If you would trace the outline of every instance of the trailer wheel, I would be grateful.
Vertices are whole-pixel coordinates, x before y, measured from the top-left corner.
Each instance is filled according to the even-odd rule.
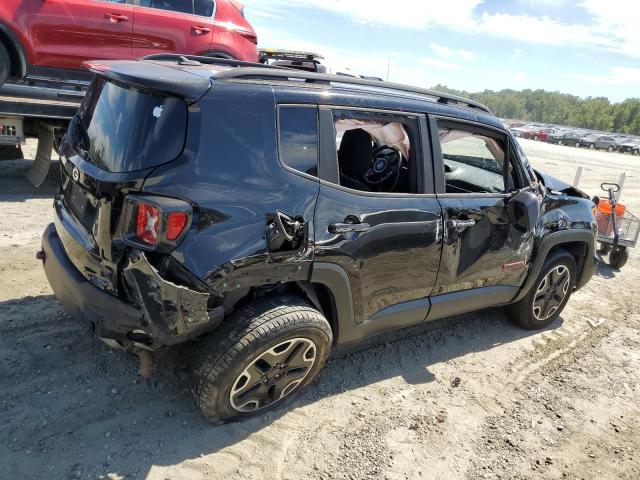
[[[5,46],[0,42],[0,87],[5,83],[9,76],[10,72],[11,62],[9,54]]]
[[[618,246],[613,249],[609,255],[609,262],[611,266],[615,268],[620,269],[628,262],[629,254],[627,248],[623,246]]]

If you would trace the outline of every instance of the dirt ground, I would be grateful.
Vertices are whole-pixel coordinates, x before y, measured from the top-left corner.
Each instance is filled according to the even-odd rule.
[[[329,362],[314,385],[289,408],[242,423],[218,427],[207,425],[196,409],[187,390],[187,352],[178,349],[163,357],[157,376],[149,383],[138,379],[136,359],[113,351],[87,336],[65,313],[52,295],[39,262],[34,259],[44,227],[52,220],[51,197],[56,188],[54,173],[39,191],[30,187],[24,177],[30,161],[0,162],[0,479],[9,479],[247,479],[640,479],[640,304],[638,300],[640,265],[637,250],[621,272],[603,265],[588,286],[573,297],[560,320],[544,332],[525,332],[511,325],[500,310],[490,310],[446,320],[423,333]],[[640,212],[640,160],[635,157],[522,141],[533,165],[570,182],[578,165],[585,166],[582,187],[593,196],[602,180],[616,181],[621,171],[629,172],[623,199],[632,211]],[[31,142],[25,151],[32,159],[36,146]]]

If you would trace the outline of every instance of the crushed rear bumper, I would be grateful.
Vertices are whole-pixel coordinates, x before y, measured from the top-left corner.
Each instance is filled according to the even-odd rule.
[[[124,277],[128,290],[140,308],[135,307],[117,296],[106,292],[93,284],[79,272],[68,256],[54,224],[50,224],[43,234],[42,248],[46,256],[44,264],[45,273],[55,295],[71,316],[89,329],[99,338],[112,345],[116,342],[123,347],[137,345],[151,350],[180,343],[203,334],[220,324],[224,317],[224,311],[221,307],[208,311],[207,306],[208,294],[199,293],[162,279],[140,251],[132,253]]]
[[[42,248],[46,256],[44,263],[45,274],[56,297],[74,319],[90,329],[97,337],[117,341],[123,344],[130,343],[127,333],[141,328],[142,313],[137,309],[125,303],[117,297],[98,288],[88,281],[76,268],[67,256],[54,224],[50,224],[44,232],[42,240]]]

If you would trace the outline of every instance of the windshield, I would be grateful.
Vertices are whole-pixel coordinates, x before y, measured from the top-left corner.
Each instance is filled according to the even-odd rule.
[[[166,97],[131,88],[125,88],[99,78],[94,81],[81,106],[70,130],[74,146],[80,155],[103,170],[111,172],[131,172],[161,165],[175,159],[182,151],[186,135],[187,115],[187,107],[183,100],[173,97]]]

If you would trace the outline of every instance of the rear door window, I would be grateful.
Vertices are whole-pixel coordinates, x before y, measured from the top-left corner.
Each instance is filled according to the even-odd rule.
[[[122,87],[102,79],[96,79],[86,96],[70,128],[70,133],[74,147],[84,159],[109,172],[131,172],[161,165],[177,158],[183,150],[186,135],[187,121],[187,107],[183,99],[154,94],[140,90]]]
[[[295,170],[316,177],[318,170],[318,117],[317,108],[302,106],[280,106],[279,111],[279,148],[281,161],[287,166]]]

